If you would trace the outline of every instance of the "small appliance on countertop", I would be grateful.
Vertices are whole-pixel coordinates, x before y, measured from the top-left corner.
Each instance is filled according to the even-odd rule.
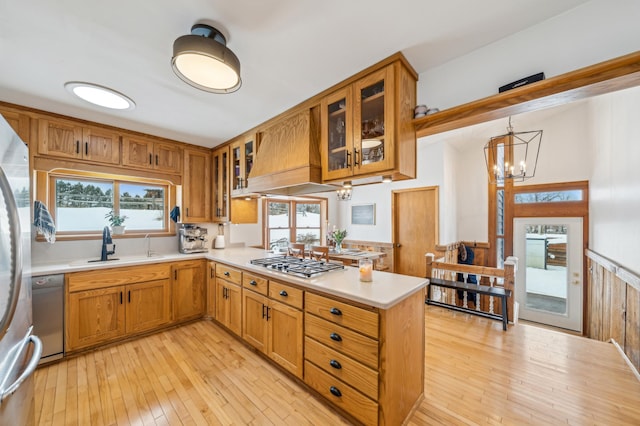
[[[193,224],[180,223],[179,226],[179,252],[185,254],[207,252],[208,250],[206,245],[207,239],[207,229]]]
[[[221,223],[219,224],[218,225],[218,234],[215,238],[214,243],[214,248],[217,249],[224,249],[225,247],[224,229],[224,225]]]

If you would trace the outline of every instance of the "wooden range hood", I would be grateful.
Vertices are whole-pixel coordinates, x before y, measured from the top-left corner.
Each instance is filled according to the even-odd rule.
[[[320,151],[320,124],[318,108],[310,108],[283,118],[262,132],[254,166],[250,173],[248,180],[248,191],[252,193],[283,195],[301,195],[336,190],[338,186],[322,184],[322,175]]]

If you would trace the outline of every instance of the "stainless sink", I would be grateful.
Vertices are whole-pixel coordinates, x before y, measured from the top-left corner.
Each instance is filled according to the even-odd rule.
[[[104,261],[100,259],[95,259],[86,261],[89,263],[96,262],[103,262],[114,261],[121,260],[118,258],[109,258],[105,260]]]
[[[110,262],[124,263],[133,262],[139,262],[143,260],[147,260],[151,261],[165,257],[160,254],[152,254],[151,256],[141,255],[128,256],[124,256],[119,258],[108,258],[107,260],[103,261],[99,259],[81,260],[73,261],[68,264],[71,266],[76,266],[85,264],[89,263],[102,264],[106,264]]]

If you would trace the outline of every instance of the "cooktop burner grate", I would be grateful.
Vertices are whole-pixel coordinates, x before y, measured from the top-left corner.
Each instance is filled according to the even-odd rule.
[[[251,264],[263,266],[270,269],[290,274],[308,278],[315,275],[334,270],[340,269],[344,269],[344,265],[336,263],[306,259],[285,255],[266,258],[254,259],[250,261]]]

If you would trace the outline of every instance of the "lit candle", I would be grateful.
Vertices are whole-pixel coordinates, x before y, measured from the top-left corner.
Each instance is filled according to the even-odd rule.
[[[526,165],[524,161],[521,161],[520,164],[520,168],[521,174],[525,175],[526,173]]]
[[[359,271],[360,281],[367,282],[372,281],[373,263],[371,259],[359,259]]]

